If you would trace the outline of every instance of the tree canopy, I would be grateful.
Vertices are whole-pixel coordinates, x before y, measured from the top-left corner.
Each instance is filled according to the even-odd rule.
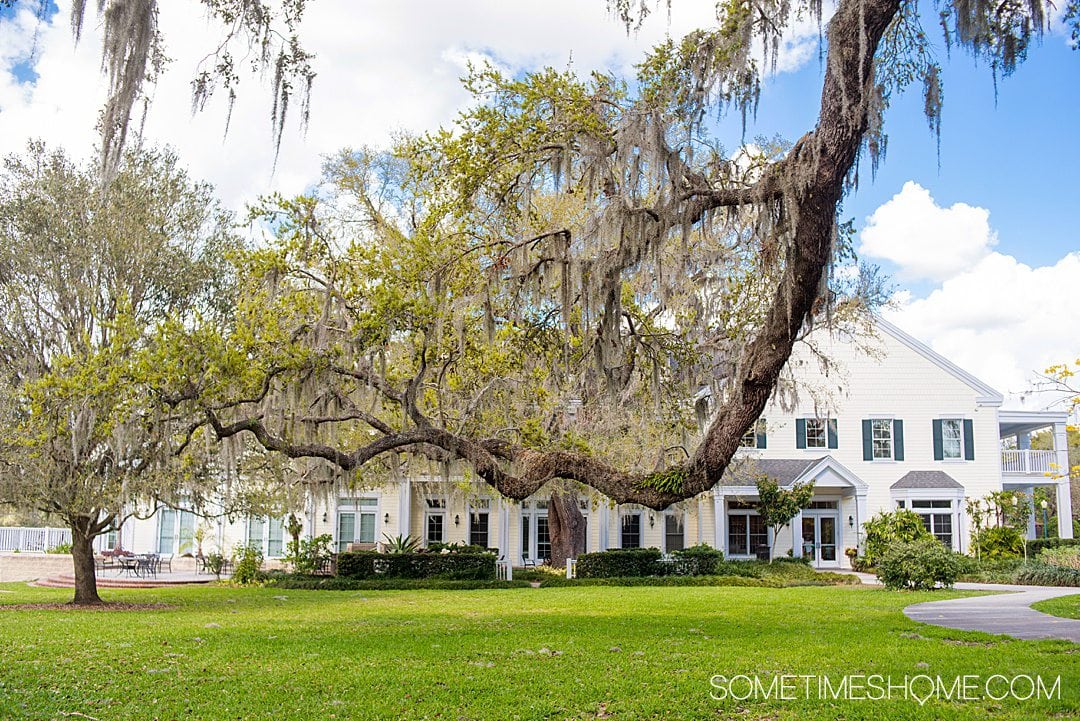
[[[90,544],[98,534],[118,527],[129,515],[153,512],[159,502],[178,502],[180,494],[219,487],[212,456],[176,458],[174,441],[180,420],[160,413],[145,384],[147,344],[157,323],[166,315],[189,322],[223,313],[230,285],[224,256],[236,244],[228,214],[219,208],[207,186],[190,181],[170,152],[149,151],[129,152],[113,181],[103,190],[97,170],[79,167],[60,152],[33,143],[25,155],[9,157],[0,176],[0,371],[0,503],[61,517],[72,530],[77,602],[97,601]]]
[[[803,12],[821,18],[821,4],[720,2],[717,26],[659,46],[642,62],[635,84],[598,73],[586,79],[550,70],[509,78],[491,68],[475,68],[466,81],[479,100],[449,128],[400,142],[391,152],[346,151],[328,161],[321,192],[295,199],[271,198],[254,213],[276,231],[276,244],[247,256],[244,300],[232,326],[204,330],[200,342],[177,341],[204,371],[163,394],[219,439],[251,434],[266,449],[322,463],[329,477],[354,478],[360,467],[400,473],[400,455],[465,467],[506,497],[523,500],[554,478],[588,485],[616,501],[662,508],[710,489],[723,474],[743,435],[775,391],[794,344],[820,324],[857,331],[881,293],[873,272],[833,274],[830,270],[850,261],[849,227],[840,221],[841,200],[856,178],[861,153],[876,162],[885,147],[883,114],[894,94],[914,83],[922,86],[927,117],[936,128],[942,95],[939,73],[916,4],[887,0],[842,0],[826,25],[823,91],[817,125],[790,145],[776,139],[728,152],[710,135],[712,112],[754,111],[762,69],[753,49],[761,42],[766,63],[773,62],[784,30]],[[1038,2],[947,4],[940,17],[947,39],[984,57],[995,74],[1009,74],[1045,27],[1045,6]],[[692,399],[712,400],[703,418],[695,418]]]

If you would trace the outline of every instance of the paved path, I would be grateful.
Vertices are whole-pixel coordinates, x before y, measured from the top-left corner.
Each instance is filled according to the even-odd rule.
[[[1048,599],[1080,593],[1080,588],[964,583],[956,583],[958,590],[979,590],[1005,592],[999,594],[914,604],[904,609],[905,615],[915,621],[955,629],[981,631],[994,634],[1002,634],[1021,639],[1060,639],[1080,643],[1080,620],[1056,617],[1031,609],[1030,604]]]

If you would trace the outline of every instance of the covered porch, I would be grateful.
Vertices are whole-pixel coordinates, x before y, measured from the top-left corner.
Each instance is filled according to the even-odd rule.
[[[1035,538],[1044,513],[1049,521],[1050,515],[1056,515],[1057,522],[1056,535],[1062,538],[1073,538],[1072,510],[1067,435],[1068,414],[1060,412],[1000,410],[999,415],[999,435],[1001,439],[1001,473],[1003,490],[1020,490],[1028,496],[1032,512],[1028,527],[1028,539]],[[1035,499],[1035,488],[1044,488],[1052,500],[1044,506]],[[1043,524],[1042,535],[1053,535]],[[1033,436],[1038,442],[1039,448],[1033,448]]]
[[[867,484],[830,455],[814,459],[747,459],[729,471],[714,490],[715,518],[715,547],[724,551],[726,557],[735,559],[756,557],[763,547],[772,547],[774,556],[809,557],[816,568],[833,569],[849,566],[844,550],[859,547],[861,526],[867,517]],[[778,532],[764,527],[756,510],[758,499],[756,479],[764,474],[788,489],[795,484],[813,481],[816,489],[811,504]]]

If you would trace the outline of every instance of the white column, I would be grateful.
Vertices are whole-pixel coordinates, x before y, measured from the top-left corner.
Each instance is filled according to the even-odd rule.
[[[1029,540],[1036,538],[1036,508],[1034,500],[1034,486],[1029,486],[1024,489],[1026,498],[1026,502],[1029,507],[1029,516],[1026,535]]]
[[[410,478],[406,477],[401,482],[399,492],[398,523],[397,521],[398,534],[405,538],[411,535],[412,484]]]
[[[606,498],[601,498],[598,509],[599,521],[599,550],[604,551],[609,549],[609,526],[610,506]]]
[[[802,558],[802,521],[803,515],[801,509],[792,520],[790,524],[792,535],[792,552],[794,558]]]
[[[504,499],[500,498],[496,500],[499,516],[498,541],[498,547],[502,555],[507,559],[511,559],[510,550],[510,539],[509,524],[511,508],[511,504]]]
[[[717,549],[726,552],[725,534],[724,498],[720,492],[714,492],[714,541],[713,546]]]
[[[1065,423],[1055,423],[1053,429],[1058,481],[1056,498],[1058,511],[1059,537],[1064,538],[1073,538],[1072,508],[1070,482],[1070,467],[1068,449],[1067,428]]]
[[[867,496],[865,491],[861,493],[856,492],[855,520],[856,546],[861,547],[859,540],[862,534],[862,524],[869,520]]]

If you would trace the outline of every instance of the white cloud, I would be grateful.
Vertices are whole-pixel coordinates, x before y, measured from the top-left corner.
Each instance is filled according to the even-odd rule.
[[[436,3],[425,0],[322,0],[310,4],[301,33],[307,48],[316,53],[311,125],[302,137],[293,121],[287,129],[275,172],[270,134],[268,91],[255,78],[245,77],[228,136],[224,139],[224,101],[217,97],[204,113],[191,117],[189,80],[219,31],[208,23],[198,0],[171,0],[161,4],[160,22],[173,63],[157,86],[145,128],[151,142],[173,144],[196,177],[214,182],[225,202],[234,208],[269,190],[296,193],[317,180],[322,156],[345,146],[385,146],[396,131],[426,131],[449,121],[468,99],[459,82],[465,58],[487,57],[515,71],[549,65],[585,73],[597,68],[628,74],[647,50],[665,37],[716,22],[713,0],[673,3],[670,13],[656,12],[639,33],[629,35],[608,13],[603,0],[460,0]],[[0,22],[0,154],[21,150],[28,138],[39,137],[88,158],[96,140],[93,127],[105,94],[100,72],[100,26],[88,21],[81,44],[74,48],[68,22],[71,0],[61,0],[51,23],[37,24],[25,9],[16,21]],[[810,58],[817,35],[816,23],[799,22],[791,39],[781,50],[778,71],[793,70]],[[33,45],[37,50],[39,79],[33,85],[16,83],[10,69]]]
[[[924,272],[917,277],[940,277],[951,268],[946,278],[925,297],[918,298],[909,290],[902,290],[893,297],[894,306],[885,316],[927,343],[943,355],[1007,395],[1008,406],[1038,408],[1054,399],[1046,396],[1022,398],[1020,394],[1030,388],[1035,374],[1048,366],[1080,357],[1080,338],[1073,332],[1080,327],[1080,303],[1076,298],[1080,280],[1080,251],[1069,253],[1050,266],[1031,267],[1008,255],[988,251],[993,232],[983,226],[980,231],[985,244],[969,243],[963,265],[957,261],[937,266],[933,275]],[[945,225],[954,229],[946,234],[936,227],[923,226],[933,243],[912,239],[922,246],[948,245],[967,223],[980,227],[986,223],[986,211],[959,204],[945,211],[937,207],[927,192],[910,182],[902,193],[875,212],[877,239],[891,238],[896,242],[913,238],[909,218],[895,210],[904,205],[914,214],[927,207],[937,209],[921,217],[946,215]],[[901,270],[910,270],[917,259],[901,263]],[[917,201],[897,204],[897,199],[905,195]],[[945,254],[955,259],[960,254],[948,249]],[[980,235],[967,227],[972,239]]]
[[[913,181],[908,181],[897,195],[877,209],[869,218],[861,234],[860,256],[891,261],[898,266],[897,277],[907,280],[945,280],[973,266],[990,253],[998,238],[990,227],[988,210],[959,202],[945,209],[938,205],[927,190]]]

